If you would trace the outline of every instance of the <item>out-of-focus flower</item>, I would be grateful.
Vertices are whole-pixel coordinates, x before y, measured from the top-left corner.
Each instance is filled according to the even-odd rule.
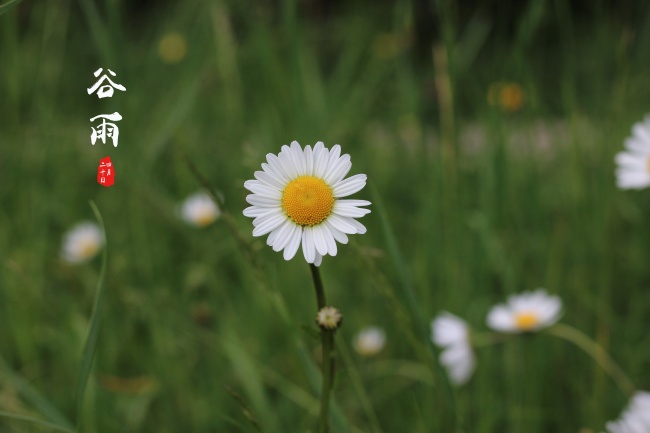
[[[335,145],[330,151],[320,141],[312,148],[308,144],[304,149],[294,140],[290,147],[285,145],[279,155],[267,154],[267,163],[262,164],[263,171],[254,172],[255,180],[249,180],[244,183],[245,188],[252,192],[245,198],[251,206],[242,211],[245,216],[253,218],[253,236],[262,236],[268,233],[267,244],[277,251],[284,250],[284,259],[289,260],[294,257],[301,244],[306,262],[320,266],[324,255],[336,256],[337,252],[337,241],[345,245],[348,241],[347,234],[362,234],[366,232],[366,227],[355,219],[365,215],[371,211],[362,207],[372,204],[364,200],[344,200],[340,199],[360,191],[366,185],[366,174],[359,174],[343,179],[351,169],[350,155],[341,155],[341,146]]]
[[[327,306],[319,310],[316,317],[316,322],[319,327],[329,330],[334,330],[338,329],[341,323],[342,319],[342,315],[339,310],[331,306]]]
[[[606,429],[608,433],[646,433],[650,432],[650,393],[645,391],[639,391],[635,393],[627,407],[618,420],[606,423]]]
[[[61,254],[62,258],[69,263],[74,264],[78,264],[86,262],[95,256],[104,244],[104,239],[100,227],[94,223],[87,220],[76,225],[65,234],[63,240]]]
[[[628,137],[625,142],[625,146],[626,150],[617,154],[615,160],[618,166],[616,172],[617,182],[617,186],[622,189],[641,189],[650,186],[650,115],[647,115],[643,122],[636,123],[632,129],[632,136]]]
[[[443,312],[436,317],[431,323],[432,339],[435,344],[443,349],[440,358],[440,362],[447,370],[453,383],[457,385],[462,385],[468,381],[476,367],[476,360],[469,339],[469,329],[466,322],[453,314],[447,312]]]
[[[208,194],[201,192],[193,195],[185,199],[180,208],[180,217],[189,224],[199,227],[204,227],[213,223],[220,215],[220,211],[217,205]]]
[[[559,297],[548,295],[543,288],[532,292],[526,292],[516,295],[510,296],[506,304],[499,304],[492,308],[487,317],[487,323],[489,327],[497,331],[507,333],[517,333],[538,331],[551,325],[558,321],[561,315],[562,304]]]
[[[158,46],[158,53],[161,59],[164,63],[171,64],[179,63],[185,56],[187,52],[187,45],[185,37],[179,33],[173,32],[165,35],[160,39]]]
[[[497,82],[490,85],[488,91],[488,101],[490,105],[497,106],[507,112],[514,112],[519,110],[524,104],[524,93],[522,88],[518,83],[502,82]]]
[[[373,356],[379,353],[383,348],[385,344],[385,333],[381,328],[375,327],[366,327],[359,332],[355,338],[354,343],[354,347],[357,353],[363,356]]]

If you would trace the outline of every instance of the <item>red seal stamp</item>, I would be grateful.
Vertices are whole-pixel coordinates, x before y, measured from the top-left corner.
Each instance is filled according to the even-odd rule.
[[[114,183],[114,179],[115,173],[113,165],[111,160],[109,156],[101,159],[97,172],[97,182],[101,185],[107,187],[111,187]]]

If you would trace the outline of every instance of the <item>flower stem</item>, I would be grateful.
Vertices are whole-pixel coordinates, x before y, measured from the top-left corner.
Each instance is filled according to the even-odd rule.
[[[330,393],[333,383],[333,378],[335,370],[334,358],[332,354],[334,343],[334,330],[328,330],[321,328],[320,332],[322,349],[322,382],[321,393],[320,412],[318,433],[328,433],[328,420]],[[326,306],[326,299],[321,277],[318,267],[310,263],[310,268],[316,292],[317,305],[319,311]]]
[[[635,390],[634,384],[621,368],[601,346],[578,329],[562,324],[557,324],[546,331],[550,334],[561,338],[574,344],[586,352],[613,380],[624,394],[630,397],[634,394]]]

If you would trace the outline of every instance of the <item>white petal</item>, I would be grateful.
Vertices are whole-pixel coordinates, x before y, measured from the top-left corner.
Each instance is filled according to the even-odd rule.
[[[362,189],[365,186],[367,177],[365,174],[357,174],[338,183],[333,187],[334,197],[344,197],[355,193]]]
[[[260,181],[249,180],[244,183],[245,188],[254,193],[262,197],[265,197],[280,200],[282,195],[281,191],[276,188],[262,184]]]
[[[254,218],[266,213],[270,212],[270,208],[263,208],[255,206],[251,206],[244,209],[243,213],[245,216]]]
[[[320,225],[316,225],[311,228],[313,236],[314,242],[315,247],[317,252],[322,255],[327,255],[327,243],[324,235],[322,231],[322,227]]]
[[[279,157],[273,154],[269,153],[267,156],[267,161],[270,167],[274,172],[270,174],[276,174],[286,183],[292,179],[289,175],[281,161]]]
[[[340,199],[342,200],[337,200],[337,203],[340,205],[361,206],[366,206],[371,205],[371,202],[370,202],[366,200],[346,199]]]
[[[344,204],[339,203],[339,201],[336,201],[332,210],[336,214],[340,216],[346,217],[357,218],[362,217],[367,214],[371,212],[369,209],[361,208]]]
[[[320,178],[324,177],[327,166],[329,159],[329,149],[322,147],[322,143],[318,142],[315,147],[314,156],[314,176]],[[319,148],[319,144],[321,145]]]
[[[314,164],[314,160],[312,150],[310,145],[307,145],[304,150],[305,165],[306,167],[305,174],[309,176],[313,176]]]
[[[447,367],[452,382],[457,385],[461,385],[467,382],[474,370],[475,366],[475,360],[473,352],[470,346],[465,344],[457,344],[449,347],[443,351],[440,357],[441,364]]]
[[[348,234],[354,234],[358,232],[354,225],[350,223],[348,218],[342,217],[335,214],[330,214],[327,219],[327,220],[333,227],[342,232]]]
[[[275,208],[260,208],[262,209],[268,211],[256,217],[253,221],[253,226],[255,227],[267,220],[275,217],[279,215],[283,215],[281,209]]]
[[[512,313],[504,304],[499,304],[491,309],[488,315],[487,319],[487,323],[488,327],[497,331],[504,332],[517,332],[518,330],[514,322],[514,318]]]
[[[264,184],[268,186],[274,187],[279,190],[282,190],[286,186],[275,173],[270,173],[266,171],[256,171],[254,174],[255,178]]]
[[[632,154],[628,152],[619,152],[615,157],[615,161],[619,166],[631,168],[636,168],[642,170],[646,170],[648,161],[648,155],[639,156]]]
[[[367,230],[365,226],[363,224],[356,220],[351,218],[347,218],[347,222],[348,222],[353,226],[354,226],[356,230],[356,234],[365,234]]]
[[[334,185],[339,182],[347,175],[353,165],[350,161],[350,156],[346,154],[341,157],[335,164],[326,174],[324,180],[330,185]]]
[[[650,186],[650,175],[644,172],[640,172],[636,173],[632,172],[617,172],[617,186],[622,189],[641,189]]]
[[[272,231],[271,232],[267,238],[266,240],[266,244],[269,246],[272,246],[276,239],[279,234],[281,227],[277,229]]]
[[[277,215],[270,218],[255,227],[253,231],[253,236],[261,236],[270,232],[280,226],[286,219],[286,215]]]
[[[273,243],[270,244],[274,251],[278,252],[285,248],[291,239],[294,230],[297,226],[291,220],[286,220],[282,225],[269,236],[276,234],[274,238]]]
[[[448,312],[442,312],[431,322],[432,341],[439,346],[444,347],[467,342],[468,340],[468,326],[464,320]]]
[[[624,145],[627,151],[640,156],[647,155],[650,153],[650,141],[645,141],[636,137],[630,137],[625,140]]]
[[[330,151],[328,160],[327,164],[323,178],[327,177],[327,176],[332,170],[336,165],[339,159],[341,153],[341,149],[340,145],[336,144]]]
[[[321,265],[323,256],[317,253],[316,254],[314,261],[314,265],[318,267],[319,266]]]
[[[278,199],[274,199],[262,196],[255,194],[247,195],[246,200],[249,204],[260,207],[268,207],[266,208],[275,207],[280,207],[280,202]]]
[[[650,142],[650,130],[647,125],[646,125],[642,123],[638,123],[633,126],[633,127],[632,131],[634,136],[641,140],[645,142]]]
[[[337,252],[337,247],[335,239],[328,225],[322,223],[320,226],[326,242],[327,246],[327,254],[332,256],[336,256]]]
[[[348,242],[348,238],[346,234],[339,230],[334,227],[329,221],[325,220],[323,224],[327,227],[328,231],[331,233],[335,240],[342,244],[347,244]]]
[[[312,228],[308,227],[304,227],[302,234],[302,245],[303,253],[305,258],[308,263],[313,263],[315,259],[316,251],[314,243]]]
[[[303,230],[301,226],[296,225],[289,242],[285,248],[283,256],[285,260],[289,260],[294,257],[301,243],[302,235]]]
[[[298,177],[299,175],[297,171],[291,155],[292,153],[291,149],[287,145],[282,146],[282,151],[278,155],[279,160],[282,166],[282,167],[289,177],[292,180]]]
[[[296,167],[296,169],[299,175],[304,175],[306,172],[306,163],[304,154],[303,150],[297,141],[292,141],[291,146],[292,154],[292,158]]]

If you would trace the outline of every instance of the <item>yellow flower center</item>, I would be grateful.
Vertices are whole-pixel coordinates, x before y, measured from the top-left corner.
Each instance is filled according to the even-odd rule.
[[[515,318],[515,323],[517,327],[521,330],[530,330],[534,328],[540,321],[538,315],[534,313],[527,312],[523,312],[517,314]]]
[[[212,223],[216,218],[216,217],[215,213],[208,209],[205,209],[196,215],[195,220],[195,224],[200,227],[204,227]]]
[[[97,251],[98,247],[98,245],[95,241],[91,240],[86,240],[81,244],[80,249],[81,257],[86,258],[92,257]]]
[[[334,199],[333,192],[329,185],[322,179],[311,176],[301,176],[288,183],[283,192],[282,199],[282,206],[288,217],[297,224],[304,226],[312,226],[320,223],[327,218],[330,214],[334,205]]]

